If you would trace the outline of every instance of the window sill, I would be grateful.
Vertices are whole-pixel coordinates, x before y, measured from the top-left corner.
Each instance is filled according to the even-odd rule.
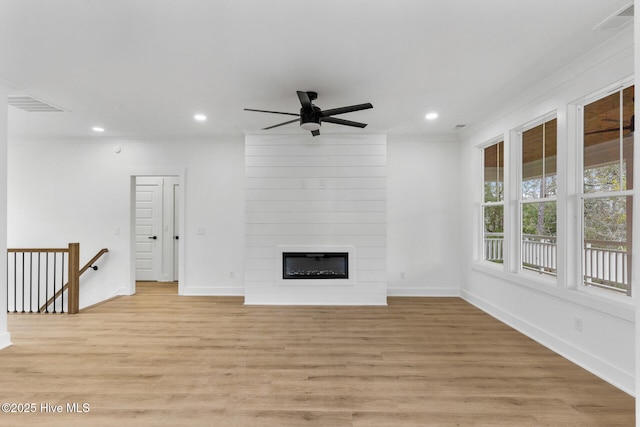
[[[488,265],[483,261],[472,263],[471,270],[484,274],[487,274],[506,281],[518,286],[541,293],[579,305],[631,322],[635,322],[635,302],[633,298],[614,294],[607,291],[587,288],[573,289],[558,287],[556,282],[548,279],[538,278],[529,274],[506,272],[502,265]]]

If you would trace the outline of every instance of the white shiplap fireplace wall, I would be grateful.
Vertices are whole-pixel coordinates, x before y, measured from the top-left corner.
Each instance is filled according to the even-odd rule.
[[[386,135],[346,135],[340,136],[280,135],[276,136],[248,135],[245,139],[245,192],[246,196],[245,259],[245,304],[375,305],[386,305],[386,274]],[[282,280],[281,253],[296,248],[306,252],[349,251],[349,280]]]

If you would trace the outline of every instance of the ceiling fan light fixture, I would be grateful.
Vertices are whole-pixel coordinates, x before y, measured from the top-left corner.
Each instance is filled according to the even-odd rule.
[[[301,128],[308,131],[316,131],[320,129],[320,123],[312,122],[306,122],[301,124]]]

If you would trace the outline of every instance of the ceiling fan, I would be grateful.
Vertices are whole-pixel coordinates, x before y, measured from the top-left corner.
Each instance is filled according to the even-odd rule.
[[[364,128],[368,124],[332,117],[336,115],[373,108],[372,103],[367,103],[338,108],[322,110],[311,102],[317,98],[317,92],[309,91],[296,91],[301,105],[299,114],[286,112],[252,109],[244,108],[245,111],[263,112],[268,113],[287,115],[299,117],[294,119],[261,129],[267,130],[299,121],[301,128],[305,130],[310,131],[313,136],[319,136],[322,122],[325,122],[353,127]]]

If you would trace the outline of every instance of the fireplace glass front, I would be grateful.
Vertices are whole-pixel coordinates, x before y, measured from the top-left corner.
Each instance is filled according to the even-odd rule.
[[[303,252],[283,252],[283,279],[348,279],[348,252],[315,252],[311,253]]]

